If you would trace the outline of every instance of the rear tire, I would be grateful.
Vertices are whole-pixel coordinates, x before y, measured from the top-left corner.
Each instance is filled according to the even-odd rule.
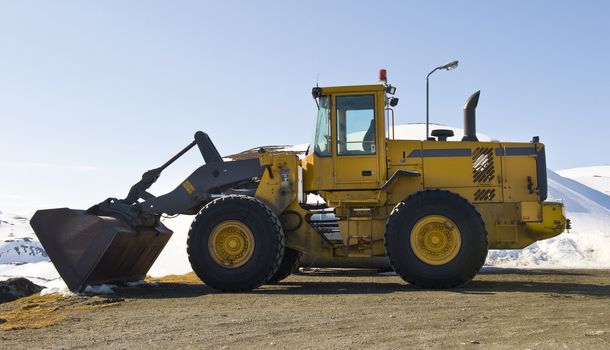
[[[302,253],[296,250],[289,248],[285,248],[284,255],[279,267],[275,274],[271,277],[268,283],[277,283],[283,280],[298,270]]]
[[[198,214],[192,224],[188,234],[187,245],[187,253],[193,270],[204,283],[217,290],[235,292],[252,290],[267,282],[276,272],[282,260],[284,252],[284,234],[278,218],[267,205],[255,198],[241,195],[229,195],[217,199],[207,204]]]
[[[385,242],[386,252],[393,268],[406,282],[425,288],[453,288],[464,284],[471,280],[482,267],[486,258],[488,249],[487,232],[481,216],[470,203],[458,195],[445,190],[426,190],[414,194],[396,205],[386,223]]]

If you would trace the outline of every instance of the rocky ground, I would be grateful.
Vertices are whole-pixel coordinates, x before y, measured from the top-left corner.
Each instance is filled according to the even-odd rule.
[[[25,278],[12,278],[5,281],[0,281],[0,303],[11,301],[28,296],[39,293],[44,289],[42,287],[33,283],[29,280]]]
[[[279,349],[394,349],[403,348],[426,349],[559,349],[610,349],[610,270],[507,270],[487,269],[466,287],[448,291],[421,290],[407,285],[397,276],[358,271],[341,271],[325,270],[292,276],[278,285],[265,286],[251,293],[232,294],[218,293],[198,282],[193,275],[167,277],[159,284],[116,289],[115,295],[87,297],[33,296],[0,305],[0,347],[8,349],[59,348],[114,348],[121,349],[144,348]]]

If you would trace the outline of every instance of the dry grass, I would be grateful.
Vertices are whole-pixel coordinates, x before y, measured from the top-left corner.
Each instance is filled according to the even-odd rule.
[[[67,319],[77,311],[98,309],[117,305],[125,300],[114,296],[63,296],[59,294],[46,295],[42,296],[37,294],[0,305],[0,331],[43,328],[55,325]],[[146,277],[146,281],[150,283],[156,282],[167,283],[201,284],[200,280],[193,272],[183,275],[171,275],[159,278]]]
[[[26,329],[36,329],[52,326],[67,319],[69,312],[77,310],[89,310],[103,308],[116,305],[125,299],[119,298],[111,298],[100,296],[85,297],[73,296],[65,297],[59,294],[53,294],[51,295],[35,295],[19,299],[2,305],[0,309],[0,317],[3,321],[0,325],[0,330],[4,331]]]
[[[152,283],[156,282],[167,283],[175,283],[198,284],[202,284],[201,280],[198,278],[194,272],[192,272],[182,275],[170,275],[162,277],[155,278],[148,276],[146,279],[147,282]]]
[[[58,313],[59,308],[58,304],[59,300],[63,298],[61,295],[48,295],[44,296],[36,295],[20,299],[3,305],[4,311],[0,313],[0,319],[5,320],[0,325],[0,330],[34,329],[47,327],[58,323],[66,319],[66,317]]]

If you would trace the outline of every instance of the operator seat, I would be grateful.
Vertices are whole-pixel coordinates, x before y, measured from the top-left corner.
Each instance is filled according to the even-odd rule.
[[[365,134],[363,139],[363,143],[362,146],[365,153],[376,153],[372,150],[374,150],[375,132],[375,119],[372,119],[368,129]]]

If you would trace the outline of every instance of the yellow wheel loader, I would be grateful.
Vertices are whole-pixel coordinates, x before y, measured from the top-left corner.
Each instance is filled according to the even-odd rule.
[[[471,96],[464,107],[464,136],[461,141],[447,141],[454,133],[450,130],[434,130],[422,140],[400,140],[393,137],[394,124],[395,88],[385,82],[377,85],[314,87],[312,93],[318,107],[314,139],[303,160],[294,154],[259,150],[255,158],[224,161],[206,133],[197,132],[189,145],[160,167],[146,172],[123,199],[110,198],[86,210],[58,209],[38,210],[30,222],[53,263],[71,290],[80,292],[89,284],[143,279],[172,234],[159,220],[162,215],[186,214],[195,216],[188,235],[187,252],[193,271],[210,287],[224,291],[246,291],[284,279],[297,268],[302,254],[334,266],[364,266],[373,261],[385,260],[408,283],[427,288],[452,288],[469,282],[484,264],[488,249],[516,249],[561,234],[567,225],[561,203],[546,202],[547,190],[545,148],[536,136],[529,142],[480,142],[476,137],[475,114],[480,92]],[[205,162],[169,193],[157,197],[147,191],[166,167],[196,145]],[[324,203],[312,204],[305,200],[311,193],[323,197]]]

